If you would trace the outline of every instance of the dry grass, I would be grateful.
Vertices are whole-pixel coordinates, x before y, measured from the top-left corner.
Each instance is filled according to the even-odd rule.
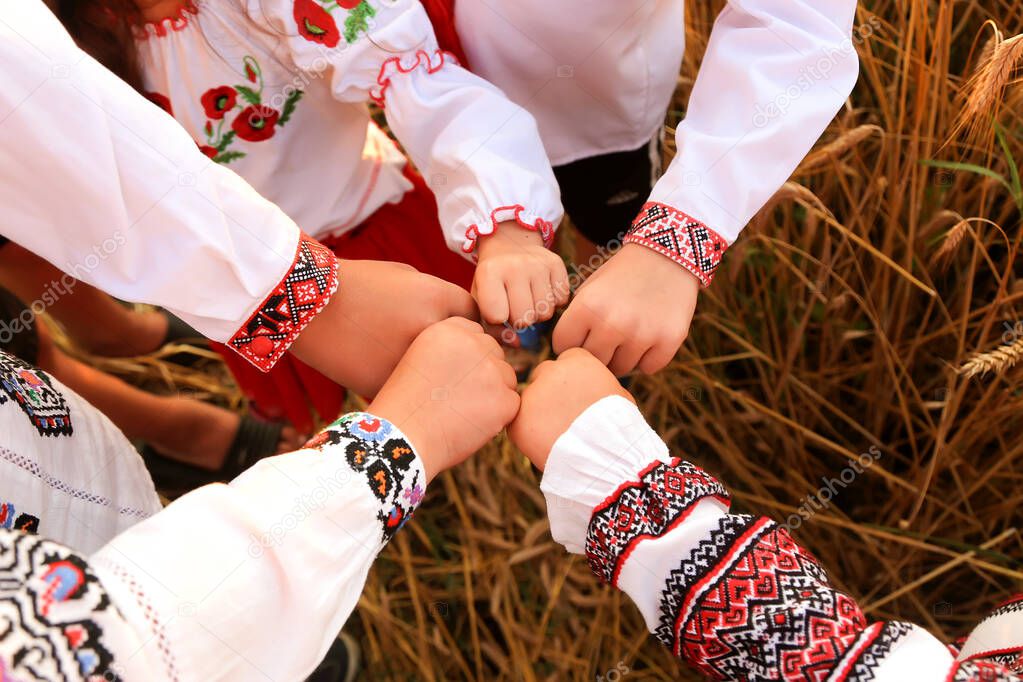
[[[846,465],[846,460],[875,446],[883,456],[795,534],[825,561],[836,583],[859,598],[873,618],[912,619],[946,639],[958,636],[993,604],[1023,586],[1023,437],[1023,364],[1004,363],[980,377],[959,371],[975,354],[1005,345],[1002,335],[1023,318],[1023,285],[1017,263],[1021,234],[1017,201],[1001,183],[972,172],[939,170],[921,162],[931,159],[965,161],[1011,177],[1007,154],[989,132],[993,116],[1007,129],[1007,148],[1019,158],[1021,126],[1012,83],[1022,44],[1011,38],[984,46],[993,31],[984,21],[995,17],[1006,37],[1023,32],[1023,5],[1005,0],[863,1],[858,22],[878,19],[880,30],[859,46],[862,67],[858,87],[812,156],[733,249],[715,283],[702,297],[690,340],[667,372],[634,383],[644,413],[674,447],[722,478],[734,490],[737,508],[785,517]],[[368,663],[366,680],[585,680],[603,674],[621,662],[631,670],[628,679],[696,679],[648,637],[638,613],[625,597],[597,584],[581,559],[569,557],[550,540],[536,475],[503,439],[434,484],[425,506],[378,560],[349,629],[362,631]],[[688,56],[675,107],[682,109],[718,3],[689,2]],[[978,127],[970,138],[952,134],[962,121]],[[968,98],[960,92],[973,72]]]

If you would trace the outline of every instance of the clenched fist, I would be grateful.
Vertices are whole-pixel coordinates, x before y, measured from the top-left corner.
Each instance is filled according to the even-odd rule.
[[[627,244],[586,280],[557,324],[553,336],[553,347],[558,354],[576,346],[586,349],[619,377],[636,369],[649,374],[659,371],[672,359],[687,336],[696,305],[700,282],[694,275],[661,254],[638,244]]]
[[[619,395],[633,401],[631,396],[601,362],[585,350],[575,348],[565,352],[555,361],[545,361],[534,369],[530,384],[522,394],[520,409],[516,418],[508,427],[509,437],[537,468],[543,469],[554,443],[589,406],[607,396]]]
[[[416,338],[370,406],[368,412],[386,418],[404,431],[421,456],[428,480],[440,472],[463,461],[501,431],[515,417],[519,404],[515,371],[505,362],[503,351],[497,342],[485,333],[479,324],[462,318],[452,318],[430,326]]]

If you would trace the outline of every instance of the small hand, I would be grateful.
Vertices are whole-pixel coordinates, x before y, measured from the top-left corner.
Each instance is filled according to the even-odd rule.
[[[463,318],[453,318],[431,325],[416,338],[368,409],[370,413],[387,419],[401,428],[420,454],[428,480],[438,473],[463,461],[496,435],[515,417],[519,404],[515,372],[504,360],[504,354],[498,343],[484,332],[480,325]]]
[[[556,361],[543,362],[533,370],[531,382],[522,395],[518,415],[508,428],[509,438],[542,471],[554,443],[589,406],[607,396],[618,395],[634,401],[632,397],[602,363],[585,350],[575,348],[562,353]]]
[[[309,324],[292,346],[292,351],[301,359],[335,381],[365,396],[373,396],[385,382],[414,339],[431,324],[455,316],[478,319],[476,306],[469,293],[457,286],[432,276],[420,273],[410,266],[391,262],[360,260],[342,260],[339,266],[340,286],[323,311]]]
[[[669,259],[641,245],[627,244],[593,273],[579,289],[554,331],[552,344],[558,354],[572,347],[585,348],[619,377],[637,369],[648,374],[658,372],[672,359],[686,338],[695,309],[700,281],[692,274]]]
[[[481,238],[478,247],[478,262],[472,288],[473,297],[477,300],[483,319],[490,324],[508,323],[520,329],[551,318],[557,307],[567,303],[570,293],[567,271],[561,258],[544,246],[539,232],[526,229],[512,221],[499,224],[493,234]]]

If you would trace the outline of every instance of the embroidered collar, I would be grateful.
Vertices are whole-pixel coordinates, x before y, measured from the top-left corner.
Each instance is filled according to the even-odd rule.
[[[145,40],[151,37],[165,37],[172,31],[180,31],[188,25],[190,18],[198,13],[198,4],[196,0],[186,0],[180,7],[175,14],[158,20],[150,21],[145,21],[132,27],[136,39]]]

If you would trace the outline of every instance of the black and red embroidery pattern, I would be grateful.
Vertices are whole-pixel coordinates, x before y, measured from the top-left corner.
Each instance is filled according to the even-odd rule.
[[[719,482],[700,468],[676,457],[668,464],[656,460],[638,474],[639,480],[625,483],[593,511],[587,532],[586,554],[591,570],[605,582],[616,585],[621,568],[633,550],[642,540],[659,537],[684,521],[700,500],[710,497],[727,503],[729,495]]]
[[[282,280],[227,344],[260,370],[268,371],[287,350],[307,324],[322,310],[338,287],[338,265],[334,254],[324,246],[303,233],[300,238],[293,264]]]
[[[0,630],[0,677],[5,680],[106,680],[117,682],[121,679],[115,669],[113,655],[104,641],[103,624],[120,618],[101,584],[84,559],[65,547],[34,535],[0,530],[0,621],[5,625]]]
[[[662,618],[656,634],[674,653],[716,679],[823,679],[842,661],[867,624],[861,610],[851,598],[831,588],[819,563],[792,540],[787,531],[768,519],[729,515],[723,517],[717,530],[706,540],[670,575],[662,599]]]
[[[668,205],[652,202],[644,205],[625,238],[624,242],[641,244],[666,256],[693,273],[705,287],[709,285],[729,244],[724,238],[698,220]]]
[[[73,432],[70,410],[62,394],[53,385],[48,375],[18,358],[0,351],[0,406],[12,399],[16,402],[41,436],[71,436]]]
[[[966,661],[958,664],[954,671],[948,678],[948,682],[1023,682],[1022,678],[997,663],[986,661]]]
[[[18,514],[14,504],[9,502],[0,503],[0,528],[25,532],[28,533],[38,533],[40,521],[38,517],[25,513]]]
[[[970,656],[968,660],[975,661],[985,659],[1000,665],[1016,673],[1023,673],[1023,594],[1019,594],[1003,602],[975,627],[974,633],[986,626],[993,626],[997,632],[1013,633],[1010,637],[997,640],[997,644],[991,643],[984,649]]]
[[[388,541],[411,517],[423,498],[425,484],[420,481],[420,468],[415,466],[416,455],[411,445],[394,426],[387,421],[366,413],[352,413],[342,417],[307,443],[306,448],[322,449],[328,446],[343,446],[345,459],[351,469],[365,476],[368,486],[380,505],[377,517],[380,522],[384,541]]]
[[[893,621],[882,623],[875,623],[865,629],[849,648],[843,661],[835,669],[834,680],[854,680],[858,682],[869,682],[875,679],[877,670],[896,644],[912,631],[913,626],[902,622]]]

